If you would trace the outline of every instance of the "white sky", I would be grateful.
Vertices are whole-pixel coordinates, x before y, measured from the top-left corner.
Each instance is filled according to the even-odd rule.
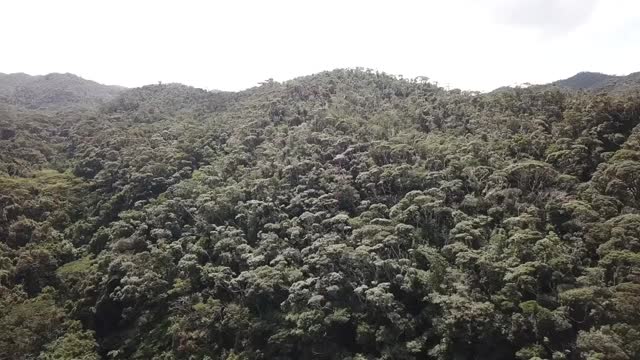
[[[428,76],[443,85],[473,90],[490,90],[500,86],[527,82],[542,83],[568,77],[582,70],[619,74],[640,71],[640,0],[530,0],[350,1],[346,0],[296,1],[237,0],[221,1],[118,1],[39,1],[0,1],[0,72],[39,74],[54,72],[70,72],[98,82],[132,87],[159,82],[178,82],[208,89],[241,90],[269,78],[281,81],[333,68],[361,66],[407,77]]]

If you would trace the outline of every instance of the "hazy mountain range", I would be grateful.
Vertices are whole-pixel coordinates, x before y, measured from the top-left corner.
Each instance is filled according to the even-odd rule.
[[[104,103],[114,99],[128,88],[121,86],[105,85],[68,73],[55,73],[34,76],[23,73],[5,74],[0,72],[0,101],[7,104],[11,104],[30,109],[59,109],[71,106],[91,106]],[[617,92],[625,91],[631,88],[640,86],[640,71],[624,76],[611,75],[595,72],[579,72],[574,76],[542,85],[535,86],[559,88],[563,90],[573,90]],[[188,88],[192,87],[178,84],[169,84],[173,87]],[[494,91],[498,91],[511,88],[505,86]],[[199,90],[195,92],[205,92]]]

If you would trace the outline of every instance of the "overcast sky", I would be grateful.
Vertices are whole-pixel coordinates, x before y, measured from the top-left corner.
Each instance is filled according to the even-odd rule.
[[[640,0],[526,0],[356,1],[342,0],[303,1],[244,0],[214,1],[117,1],[20,1],[0,2],[0,72],[39,74],[54,72],[70,72],[98,82],[132,87],[157,82],[178,82],[208,89],[241,90],[269,78],[280,81],[325,70],[360,66],[407,77],[427,76],[445,86],[482,91],[520,83],[543,83],[570,76],[584,70],[618,74],[640,71]]]

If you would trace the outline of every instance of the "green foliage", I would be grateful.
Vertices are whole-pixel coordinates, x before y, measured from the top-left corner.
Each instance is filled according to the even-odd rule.
[[[65,333],[61,336],[45,346],[45,350],[38,356],[38,360],[64,360],[68,359],[89,360],[98,360],[99,356],[97,352],[97,345],[95,341],[93,331],[83,331],[81,324],[77,321],[73,321],[66,325]]]
[[[271,81],[238,93],[209,92],[176,84],[146,86],[103,97],[100,105],[89,98],[56,110],[15,103],[0,105],[0,359],[539,359],[637,359],[640,351],[640,169],[640,97],[630,92],[597,94],[538,87],[511,89],[484,94],[445,90],[422,79],[406,80],[360,68],[320,73],[282,83]]]
[[[21,294],[14,295],[6,293],[8,289],[4,288],[1,300],[0,325],[0,347],[3,357],[15,359],[27,359],[31,356],[40,352],[46,343],[60,335],[62,331],[62,321],[65,311],[56,305],[52,294],[48,292],[33,298],[27,299]]]

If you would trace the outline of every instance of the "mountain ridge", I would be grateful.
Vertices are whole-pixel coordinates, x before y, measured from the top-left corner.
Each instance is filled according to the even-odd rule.
[[[197,92],[218,93],[234,93],[239,94],[251,90],[252,88],[236,91],[209,90],[187,84],[177,83],[169,83],[151,84],[130,88],[119,85],[108,85],[92,80],[87,79],[72,73],[59,73],[55,72],[42,75],[31,75],[23,72],[11,73],[0,73],[0,99],[7,103],[33,109],[44,108],[59,108],[73,104],[95,105],[97,103],[105,103],[116,99],[118,95],[129,90],[144,89],[148,91],[157,85],[174,87],[178,86],[192,89]],[[565,91],[605,91],[614,93],[623,92],[631,88],[640,87],[640,72],[635,72],[624,75],[614,75],[591,71],[581,71],[572,76],[543,84],[534,84],[529,86],[537,87],[558,88]],[[522,86],[503,86],[488,92],[498,92]],[[294,81],[307,76],[301,76],[281,83]],[[317,74],[306,75],[312,76]]]

